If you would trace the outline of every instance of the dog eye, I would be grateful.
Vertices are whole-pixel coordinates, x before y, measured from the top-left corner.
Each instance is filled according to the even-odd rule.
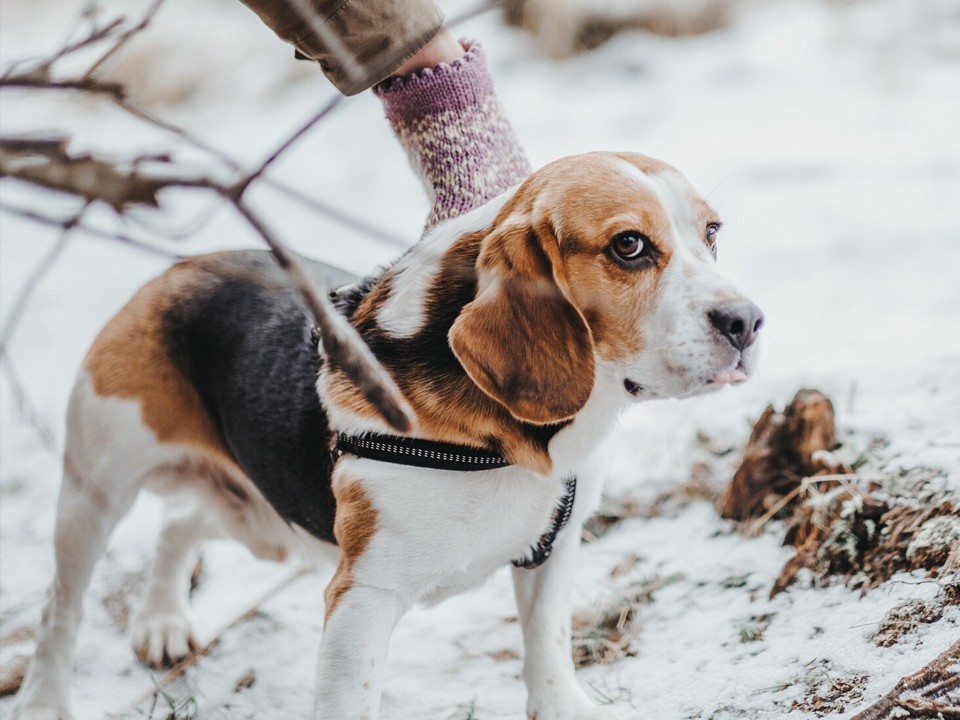
[[[611,242],[609,247],[615,259],[628,267],[635,267],[643,261],[652,258],[653,248],[649,239],[641,233],[634,231],[626,231],[615,236]]]
[[[717,255],[717,238],[721,225],[720,223],[709,223],[706,228],[706,240],[715,259]]]

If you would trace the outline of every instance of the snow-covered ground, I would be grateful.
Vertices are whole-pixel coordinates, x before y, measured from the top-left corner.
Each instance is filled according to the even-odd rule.
[[[867,0],[840,2],[748,2],[727,29],[682,40],[625,33],[595,51],[557,63],[537,56],[532,39],[485,15],[462,28],[485,43],[502,99],[535,165],[591,149],[630,149],[661,157],[681,168],[724,217],[719,262],[767,314],[763,361],[752,383],[703,400],[643,406],[629,413],[604,446],[610,494],[650,497],[688,479],[699,430],[721,443],[741,445],[765,404],[787,402],[799,386],[816,386],[833,397],[843,438],[851,448],[865,448],[877,437],[876,470],[922,469],[948,492],[960,496],[960,10],[955,0]],[[642,629],[626,660],[580,671],[589,692],[627,718],[779,718],[824,678],[862,679],[862,698],[835,717],[851,716],[960,637],[957,610],[891,648],[876,648],[869,638],[886,611],[906,598],[930,596],[936,587],[906,575],[862,597],[840,586],[817,590],[799,584],[771,601],[768,588],[791,552],[778,546],[783,527],[771,522],[760,538],[743,539],[704,502],[654,518],[628,521],[586,548],[575,582],[576,606],[583,610],[640,580],[671,578],[640,611]],[[299,62],[236,0],[171,0],[116,69],[144,103],[245,163],[257,163],[333,94],[317,70]],[[478,589],[402,619],[387,668],[384,719],[522,718],[521,643],[506,569]],[[174,703],[195,699],[201,718],[304,718],[308,713],[327,571],[299,578],[264,602],[257,614],[224,633],[219,644],[168,691]],[[86,347],[107,318],[166,261],[109,242],[76,236],[33,295],[9,352],[41,420],[61,444],[66,395]],[[281,160],[272,175],[412,242],[426,214],[427,204],[372,95],[348,101]],[[52,569],[52,534],[59,473],[57,457],[22,418],[4,378],[0,424],[0,663],[32,648],[20,627],[34,625]],[[137,664],[120,629],[126,601],[136,608],[159,520],[158,502],[144,496],[119,528],[88,595],[73,694],[79,718],[149,718],[150,704],[137,702],[160,676]],[[73,149],[119,154],[184,148],[103,105],[53,98],[38,104],[4,90],[0,114],[4,134],[38,128],[73,132]],[[303,252],[362,273],[392,258],[399,247],[344,228],[267,188],[252,200],[282,236]],[[237,545],[214,542],[205,554],[205,575],[194,597],[201,628],[208,638],[292,570],[254,561]],[[2,60],[45,51],[62,40],[83,0],[4,0],[0,15]],[[57,234],[0,212],[0,302],[4,319],[32,268],[56,241]],[[223,208],[195,232],[189,218],[208,211],[201,201],[164,198],[190,240],[164,241],[181,252],[256,246],[255,239]],[[36,204],[37,195],[3,181],[3,203]],[[769,615],[762,638],[745,643],[741,630]],[[640,559],[629,573],[612,579],[610,571],[632,553]],[[252,669],[255,684],[235,693],[236,683]],[[94,211],[90,222],[112,223],[109,211]],[[45,197],[46,210],[70,206]]]

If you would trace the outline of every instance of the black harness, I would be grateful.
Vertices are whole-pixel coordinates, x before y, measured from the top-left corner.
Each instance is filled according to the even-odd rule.
[[[390,463],[443,470],[462,471],[478,471],[505,467],[510,464],[500,454],[484,449],[454,444],[407,437],[393,436],[370,433],[357,436],[349,436],[343,433],[337,433],[335,449],[336,457],[344,453]]]
[[[368,433],[356,437],[337,432],[333,455],[334,464],[342,454],[351,454],[360,457],[397,464],[434,469],[464,472],[486,470],[506,467],[511,464],[498,453],[485,449],[449,443],[412,438]],[[568,522],[572,512],[576,491],[576,476],[570,476],[565,481],[566,491],[554,513],[551,526],[539,539],[536,545],[531,547],[529,557],[511,562],[516,568],[533,569],[544,563],[552,553],[553,545],[559,533]]]

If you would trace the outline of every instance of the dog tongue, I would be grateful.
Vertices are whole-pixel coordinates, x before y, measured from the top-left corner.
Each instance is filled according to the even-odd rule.
[[[734,384],[746,381],[748,376],[740,369],[733,369],[722,371],[712,378],[711,382],[717,384]]]

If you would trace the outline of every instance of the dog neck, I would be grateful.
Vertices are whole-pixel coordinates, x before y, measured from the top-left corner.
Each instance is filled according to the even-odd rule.
[[[418,425],[415,435],[427,439],[488,448],[515,464],[543,473],[550,473],[549,441],[570,421],[541,426],[516,420],[505,407],[488,396],[471,380],[450,348],[447,334],[464,306],[475,298],[477,283],[476,263],[483,237],[511,193],[507,193],[481,208],[437,227],[381,274],[363,283],[346,301],[347,316],[413,407]],[[317,382],[334,428],[346,433],[390,432],[373,407],[339,369],[327,362]]]

